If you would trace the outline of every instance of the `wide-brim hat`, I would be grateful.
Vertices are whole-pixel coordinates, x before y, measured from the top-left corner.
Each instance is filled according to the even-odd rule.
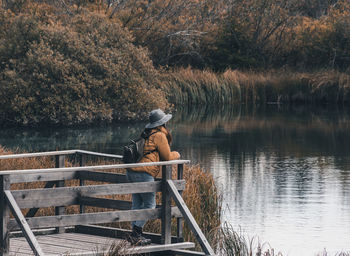
[[[169,121],[172,117],[172,115],[170,114],[166,114],[160,109],[154,109],[156,110],[152,110],[149,115],[149,123],[144,127],[148,129],[157,127],[162,125]]]

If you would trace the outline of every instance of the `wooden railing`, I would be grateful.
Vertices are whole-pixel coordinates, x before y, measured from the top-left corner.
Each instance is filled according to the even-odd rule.
[[[85,166],[87,155],[120,159],[122,156],[78,150],[68,150],[27,154],[5,155],[0,156],[0,160],[30,157],[54,156],[56,168],[21,170],[9,170],[0,172],[0,237],[1,255],[7,255],[9,251],[11,234],[20,230],[25,237],[35,255],[44,255],[33,232],[34,229],[43,229],[61,233],[73,228],[77,231],[82,232],[104,233],[113,232],[109,229],[99,226],[90,226],[94,224],[154,219],[161,218],[161,232],[159,236],[153,235],[153,241],[157,241],[164,245],[183,241],[182,232],[182,219],[184,218],[191,229],[195,234],[206,256],[215,254],[191,214],[181,196],[181,192],[186,187],[183,178],[183,165],[191,162],[187,160],[180,160],[149,163],[102,165],[96,166]],[[105,198],[101,198],[97,196],[143,193],[148,192],[162,192],[162,204],[154,209],[131,210],[131,202]],[[125,174],[106,172],[106,170],[131,168],[142,166],[162,166],[162,179],[151,182],[128,183]],[[11,184],[18,183],[28,183],[40,181],[46,182],[45,188],[11,190]],[[80,156],[80,167],[65,167],[65,156],[75,154]],[[38,209],[45,207],[55,207],[55,215],[35,217]],[[85,213],[85,206],[94,206],[112,209],[111,211],[94,213]],[[66,214],[64,208],[71,205],[80,205],[80,214]],[[171,237],[171,217],[177,217],[177,237]],[[65,186],[65,182],[69,180],[79,180],[79,186]],[[177,166],[177,174],[178,180],[172,180],[172,172],[173,166]],[[86,185],[85,181],[107,182],[110,184]],[[30,209],[24,217],[21,209]],[[171,197],[176,203],[176,207],[171,207]],[[10,211],[14,217],[10,219]]]

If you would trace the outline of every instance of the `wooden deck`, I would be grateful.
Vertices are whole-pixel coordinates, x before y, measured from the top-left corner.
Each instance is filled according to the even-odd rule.
[[[63,234],[41,235],[36,237],[41,248],[45,255],[86,255],[84,256],[93,255],[105,255],[113,245],[120,245],[124,254],[137,254],[154,252],[167,250],[193,248],[195,244],[190,242],[170,244],[166,246],[158,244],[152,244],[148,246],[132,246],[127,242],[125,240],[86,234],[72,233],[61,233]],[[24,237],[10,238],[10,256],[22,256],[35,255]]]
[[[121,255],[163,253],[160,255],[211,255],[215,254],[186,205],[181,195],[185,187],[185,180],[183,180],[183,165],[189,163],[188,159],[148,163],[122,164],[91,166],[86,166],[86,156],[117,158],[122,156],[77,150],[63,151],[47,152],[0,156],[0,160],[30,157],[55,156],[55,168],[22,170],[9,170],[0,172],[0,256],[21,256],[36,255],[40,256],[55,255],[105,255],[109,252],[111,247],[123,248]],[[149,220],[152,219],[161,219],[161,234],[144,234],[154,242],[148,246],[132,246],[123,239],[132,231],[100,226],[104,223],[127,222],[138,220]],[[162,203],[154,209],[147,209],[131,210],[131,202],[127,201],[103,197],[103,196],[120,195],[150,192],[161,192]],[[108,172],[108,170],[132,168],[141,166],[159,166],[162,170],[162,178],[151,182],[130,183],[123,172]],[[185,220],[202,248],[203,252],[196,252],[185,250],[194,247],[194,243],[188,242],[183,242],[183,220]],[[65,167],[65,157],[74,154],[80,159],[78,167]],[[39,208],[54,207],[54,213],[42,216],[36,216]],[[25,189],[11,190],[11,184],[28,183]],[[79,212],[67,213],[65,208],[72,205],[79,206]],[[29,185],[37,181],[46,182],[45,187],[41,188]],[[172,218],[176,218],[176,236],[172,236]],[[79,186],[67,186],[69,180],[79,180]],[[173,165],[177,168],[177,180],[173,180],[172,175]],[[88,206],[100,208],[94,212],[85,212]],[[24,217],[22,209],[30,209]],[[177,206],[171,205],[172,198]],[[101,211],[107,207],[108,211]]]

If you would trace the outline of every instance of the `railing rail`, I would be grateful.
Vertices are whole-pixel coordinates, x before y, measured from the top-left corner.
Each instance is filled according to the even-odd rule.
[[[74,154],[83,154],[95,156],[113,158],[120,159],[123,157],[120,155],[110,154],[95,152],[83,150],[76,149],[74,150],[52,151],[44,152],[32,153],[14,154],[4,155],[0,155],[0,160],[5,159],[9,159],[28,158],[36,157],[53,156],[71,155]]]
[[[153,166],[164,166],[171,165],[186,164],[190,163],[190,160],[171,160],[173,161],[152,162],[146,163],[124,164],[103,165],[95,166],[70,167],[65,167],[57,169],[57,168],[34,169],[16,170],[8,170],[0,171],[0,175],[4,176],[5,175],[11,175],[32,174],[36,174],[52,172],[70,172],[86,170],[87,171],[101,170],[116,169],[122,169],[138,167]]]
[[[182,199],[181,192],[186,187],[183,178],[183,165],[191,162],[187,160],[179,160],[145,163],[86,166],[86,156],[106,157],[120,160],[122,156],[81,150],[65,150],[0,156],[0,160],[34,157],[54,156],[56,168],[11,170],[0,171],[0,244],[1,248],[0,255],[5,256],[9,254],[10,232],[20,230],[25,236],[35,255],[44,255],[31,229],[44,229],[54,227],[57,233],[65,232],[66,227],[74,226],[76,231],[81,230],[92,232],[101,232],[102,227],[97,226],[93,227],[85,225],[114,222],[155,219],[160,218],[162,231],[158,241],[165,245],[174,242],[183,242],[182,231],[182,215],[186,221],[195,222],[188,224],[196,236],[205,254],[210,255],[214,254],[205,238]],[[120,195],[147,192],[162,192],[162,204],[153,209],[131,210],[131,202],[108,198],[101,198],[100,196]],[[162,168],[162,179],[151,182],[141,182],[136,184],[127,182],[126,175],[122,173],[105,172],[103,171],[115,169],[123,169],[147,166],[158,166]],[[11,184],[36,182],[43,181],[47,183],[44,188],[10,190]],[[80,154],[80,167],[65,167],[65,155]],[[35,217],[39,208],[55,206],[55,215]],[[95,206],[113,209],[112,211],[93,213],[85,213],[85,206]],[[171,234],[171,221],[173,217],[177,218],[177,237],[175,241]],[[65,214],[65,206],[80,205],[78,214]],[[65,180],[79,180],[79,186],[65,186]],[[172,180],[172,169],[173,165],[177,166],[177,174],[178,180]],[[110,184],[100,184],[86,185],[85,180],[97,182],[107,182]],[[177,203],[178,208],[171,205],[171,197]],[[24,217],[21,210],[25,208],[30,209]],[[10,210],[15,218],[10,220]]]

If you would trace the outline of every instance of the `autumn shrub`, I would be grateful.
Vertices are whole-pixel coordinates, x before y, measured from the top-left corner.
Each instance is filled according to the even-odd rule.
[[[349,47],[350,43],[350,5],[349,1],[342,0],[328,7],[327,15],[323,15],[319,18],[305,17],[299,17],[294,27],[290,32],[290,36],[286,39],[291,43],[285,44],[289,46],[284,47],[284,63],[292,67],[295,67],[299,69],[306,69],[313,70],[323,68],[345,70],[349,67],[350,63],[349,57],[350,55]]]
[[[66,15],[56,15],[49,10],[39,15],[25,14],[14,15],[9,11],[0,10],[0,25],[3,29],[0,33],[0,102],[1,113],[0,118],[4,124],[14,124],[32,125],[41,124],[55,124],[66,125],[118,120],[128,120],[143,117],[152,109],[158,107],[164,108],[168,105],[164,95],[159,88],[158,73],[154,68],[146,50],[133,45],[133,38],[127,30],[120,27],[118,23],[108,20],[105,16],[85,11],[71,17]]]

